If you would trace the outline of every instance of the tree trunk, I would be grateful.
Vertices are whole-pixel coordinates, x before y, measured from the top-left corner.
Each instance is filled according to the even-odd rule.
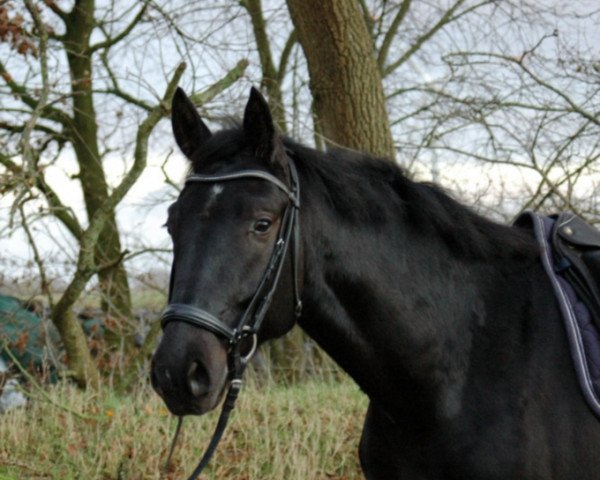
[[[383,157],[394,158],[395,154],[386,107],[381,75],[374,51],[374,46],[358,3],[353,0],[287,0],[287,4],[308,64],[311,89],[314,101],[314,108],[327,143],[364,151]]]
[[[108,188],[98,146],[98,134],[92,90],[92,54],[89,48],[90,36],[95,24],[94,13],[95,6],[93,0],[78,0],[75,5],[66,22],[66,33],[64,40],[71,78],[73,109],[73,121],[71,137],[80,171],[78,176],[82,186],[88,219],[93,215],[108,196]],[[109,331],[114,329],[118,331],[122,320],[132,316],[131,298],[126,272],[120,260],[121,254],[121,246],[114,211],[109,216],[95,247],[95,259],[97,266],[102,268],[98,274],[102,300],[101,309],[117,321],[117,325],[108,325]],[[108,334],[107,340],[111,343],[116,343],[118,335]]]
[[[84,388],[90,387],[95,389],[100,385],[100,375],[93,358],[88,347],[86,338],[82,328],[71,307],[76,298],[70,292],[75,289],[70,286],[54,308],[52,312],[52,320],[58,331],[68,356],[67,363],[69,366],[69,376],[75,380],[79,387]]]

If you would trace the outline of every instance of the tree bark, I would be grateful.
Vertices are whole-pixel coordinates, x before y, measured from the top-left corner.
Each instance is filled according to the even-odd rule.
[[[66,20],[66,33],[63,41],[65,46],[71,79],[71,84],[73,107],[73,118],[70,135],[80,171],[79,177],[82,187],[88,218],[91,218],[108,197],[108,188],[98,145],[98,133],[92,89],[92,53],[90,49],[90,37],[95,24],[95,0],[78,0]],[[114,210],[109,215],[95,247],[95,262],[99,269],[98,278],[102,296],[101,305],[103,311],[118,322],[132,315],[130,291],[126,271],[120,260],[122,253]],[[117,335],[110,336],[106,339],[111,343],[117,342]]]
[[[338,145],[368,152],[377,156],[394,159],[395,153],[385,102],[381,73],[377,61],[373,43],[359,6],[355,0],[287,0],[288,8],[307,61],[310,77],[310,87],[313,95],[315,112],[328,145]]]

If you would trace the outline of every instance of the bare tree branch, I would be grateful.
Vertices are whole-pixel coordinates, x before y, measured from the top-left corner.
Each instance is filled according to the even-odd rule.
[[[27,216],[24,210],[24,203],[19,204],[19,210],[21,218],[21,225],[25,233],[31,249],[32,249],[34,261],[37,267],[40,280],[40,288],[43,294],[47,297],[50,308],[52,308],[54,304],[52,291],[50,287],[50,283],[46,271],[45,264],[36,242],[29,226]]]
[[[404,54],[394,62],[382,69],[383,75],[386,76],[395,70],[410,58],[415,53],[432,37],[442,28],[453,20],[453,16],[457,9],[463,4],[465,0],[457,0],[433,26],[433,27],[423,34],[418,37]]]
[[[228,88],[240,78],[242,77],[249,63],[247,59],[242,59],[228,72],[219,80],[212,84],[205,91],[194,93],[189,97],[195,105],[200,106],[205,104]]]
[[[101,49],[109,49],[121,41],[128,36],[142,19],[147,9],[149,4],[149,0],[143,0],[143,5],[135,16],[129,24],[118,34],[101,42],[94,44],[89,47],[90,52],[95,52]]]
[[[516,66],[538,85],[560,97],[568,104],[572,112],[576,113],[598,126],[600,126],[600,112],[593,113],[585,110],[564,91],[556,87],[547,81],[537,75],[525,65],[523,56],[517,58],[507,55],[490,52],[454,52],[448,56],[469,57],[478,57],[495,58]]]
[[[47,52],[48,34],[45,25],[42,20],[38,9],[32,2],[32,0],[25,0],[25,4],[34,21],[35,27],[38,31],[39,45],[39,49],[40,71],[42,79],[42,87],[36,104],[26,124],[22,134],[20,144],[23,157],[26,165],[32,174],[35,170],[34,157],[31,146],[31,135],[48,101],[49,89],[48,67],[47,60]]]
[[[280,60],[277,71],[277,82],[281,85],[284,79],[287,70],[287,66],[289,59],[291,53],[293,48],[297,43],[297,37],[296,32],[294,29],[290,34],[286,42],[281,54]]]
[[[15,82],[13,77],[7,70],[3,62],[0,59],[0,76],[2,77],[12,93],[33,110],[37,108],[39,101],[32,97],[24,86]],[[45,105],[45,107],[39,111],[39,115],[50,120],[60,123],[67,128],[71,121],[71,117],[64,112],[48,105]]]
[[[257,49],[261,64],[263,77],[261,83],[266,90],[271,104],[271,108],[275,121],[282,132],[287,132],[285,118],[285,114],[281,89],[279,81],[279,72],[276,70],[271,50],[270,42],[267,35],[265,21],[262,12],[261,0],[242,0],[241,3],[248,13],[252,24]]]
[[[403,0],[389,28],[385,34],[384,39],[380,48],[377,60],[380,69],[383,75],[384,73],[385,66],[390,48],[400,26],[404,20],[410,8],[412,0]]]

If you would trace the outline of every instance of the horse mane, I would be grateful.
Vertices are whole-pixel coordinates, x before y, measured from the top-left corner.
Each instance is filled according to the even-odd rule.
[[[520,229],[499,224],[480,215],[456,200],[439,185],[428,182],[415,182],[407,177],[400,166],[389,160],[346,149],[334,149],[326,153],[320,152],[286,139],[285,145],[294,155],[298,169],[311,178],[310,185],[319,187],[320,193],[343,218],[350,222],[375,225],[385,220],[390,214],[403,215],[408,225],[425,232],[437,233],[457,256],[479,259],[533,257],[540,253],[529,234]]]
[[[341,219],[355,224],[377,226],[394,216],[401,215],[410,227],[439,235],[455,255],[479,259],[527,257],[539,254],[535,244],[528,234],[520,229],[499,224],[483,217],[457,201],[439,185],[427,182],[416,182],[409,179],[398,165],[388,160],[345,149],[334,149],[325,153],[302,145],[288,138],[282,138],[284,146],[293,158],[299,171],[309,179],[310,187],[318,190],[319,195],[338,213]],[[230,128],[216,132],[192,157],[192,171],[198,172],[200,168],[208,164],[217,168],[248,147],[240,124],[234,124]]]

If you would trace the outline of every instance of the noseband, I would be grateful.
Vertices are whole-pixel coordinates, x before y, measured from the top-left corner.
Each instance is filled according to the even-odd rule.
[[[258,179],[266,181],[274,185],[288,196],[288,201],[273,252],[253,297],[235,327],[231,328],[209,312],[191,305],[170,302],[160,318],[163,330],[168,323],[177,321],[187,323],[205,329],[226,340],[228,344],[229,387],[215,431],[207,450],[189,479],[196,479],[208,463],[218,444],[226,426],[229,415],[234,406],[242,384],[242,375],[258,344],[257,337],[258,332],[271,303],[275,291],[277,287],[288,247],[292,242],[292,266],[294,297],[294,314],[299,317],[302,310],[299,289],[299,266],[300,228],[299,224],[300,190],[297,171],[292,159],[288,157],[290,180],[290,187],[273,175],[262,170],[243,170],[238,172],[212,175],[192,174],[186,180],[185,184],[196,183],[212,183],[245,179]],[[247,338],[252,338],[252,348],[246,355],[242,356],[240,350],[241,341]],[[169,464],[182,421],[181,416],[167,462]],[[172,296],[174,264],[173,264],[169,294],[169,300]]]

